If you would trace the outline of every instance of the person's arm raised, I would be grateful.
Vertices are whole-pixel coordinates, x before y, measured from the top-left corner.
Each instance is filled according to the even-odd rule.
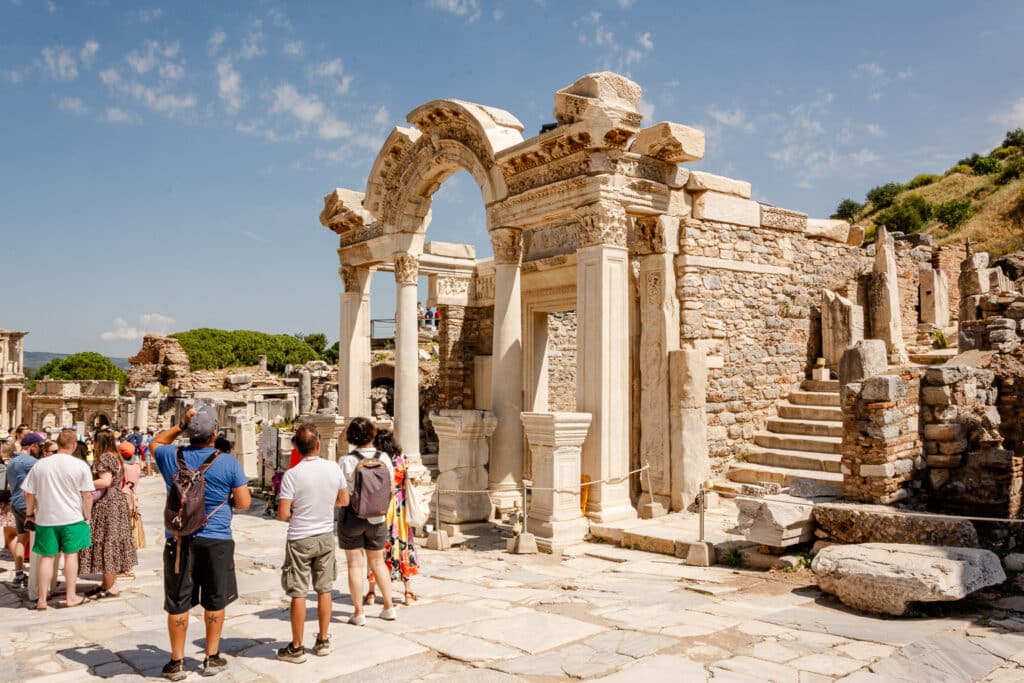
[[[161,431],[155,435],[149,445],[150,452],[153,454],[158,447],[172,444],[182,433],[190,420],[198,412],[193,408],[187,411],[183,417],[181,424],[175,425],[165,430]]]

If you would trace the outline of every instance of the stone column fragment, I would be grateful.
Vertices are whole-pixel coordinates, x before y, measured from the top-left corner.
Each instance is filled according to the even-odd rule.
[[[591,424],[591,416],[583,413],[522,412],[522,421],[530,448],[534,488],[530,500],[528,519],[528,530],[535,535],[538,547],[545,552],[559,552],[566,546],[581,542],[587,533],[588,525],[580,510],[580,470],[581,448]]]
[[[898,284],[898,274],[895,256],[895,243],[884,227],[879,227],[875,243],[876,250],[869,298],[871,305],[872,336],[885,341],[891,364],[902,364],[908,361],[903,337]]]
[[[706,435],[706,401],[707,365],[704,350],[687,348],[668,353],[669,377],[669,425],[672,462],[671,471],[672,510],[687,510],[696,499],[703,483],[711,474]]]
[[[438,493],[437,498],[442,523],[453,525],[489,520],[493,506],[488,491],[489,438],[494,434],[499,421],[492,413],[474,410],[443,409],[438,413],[431,414],[431,422],[439,439],[437,491],[474,491],[478,493]]]
[[[920,274],[920,322],[929,323],[941,328],[947,327],[950,323],[948,283],[944,272],[928,267],[922,267]]]
[[[362,267],[343,266],[339,272],[346,290],[341,296],[341,309],[339,343],[339,390],[338,413],[345,417],[370,416],[370,308],[369,301],[371,273],[368,268]]]
[[[864,338],[864,312],[862,307],[827,289],[822,291],[821,313],[822,351],[827,366],[833,371],[838,371],[841,358],[844,351]]]

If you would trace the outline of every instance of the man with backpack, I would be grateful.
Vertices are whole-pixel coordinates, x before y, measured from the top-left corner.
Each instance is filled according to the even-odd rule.
[[[291,620],[292,638],[289,644],[277,652],[278,659],[295,663],[304,662],[303,634],[306,611],[306,595],[311,583],[317,595],[317,612],[319,629],[313,651],[315,655],[324,656],[330,653],[329,627],[332,609],[332,593],[336,570],[334,535],[335,509],[350,503],[350,495],[341,471],[337,465],[320,457],[320,439],[315,425],[305,422],[296,429],[292,442],[303,458],[283,475],[278,501],[278,518],[289,523],[282,574],[282,587],[291,600]]]
[[[222,454],[213,446],[218,435],[216,410],[209,405],[186,411],[181,423],[157,434],[149,446],[167,486],[168,498],[165,510],[166,543],[164,550],[164,578],[165,608],[171,648],[171,659],[161,672],[164,678],[177,681],[187,677],[184,655],[190,609],[197,605],[203,606],[206,631],[205,656],[201,672],[205,676],[215,675],[226,668],[228,662],[220,655],[219,648],[226,606],[238,598],[234,561],[234,543],[231,531],[232,509],[247,510],[251,502],[247,479],[239,462],[230,454]],[[185,432],[190,445],[181,448],[171,444]]]
[[[386,620],[395,620],[397,615],[392,602],[391,579],[383,555],[387,537],[386,516],[393,492],[393,466],[389,457],[374,447],[373,442],[376,430],[369,418],[357,417],[349,423],[346,434],[347,442],[358,447],[352,452],[341,457],[339,463],[342,473],[342,481],[348,490],[350,498],[349,504],[341,508],[338,524],[339,546],[345,550],[348,574],[348,583],[354,611],[348,622],[353,625],[365,625],[363,610],[364,578],[367,574],[367,563],[381,592],[384,606],[379,618]]]

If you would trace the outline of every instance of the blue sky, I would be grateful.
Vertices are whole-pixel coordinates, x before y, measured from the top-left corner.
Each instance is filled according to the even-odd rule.
[[[967,153],[990,150],[1009,127],[1024,126],[1024,2],[928,3],[731,2],[424,0],[405,2],[156,2],[0,0],[0,224],[6,276],[0,327],[29,331],[28,350],[64,352],[95,350],[111,355],[134,354],[144,331],[175,331],[201,326],[337,334],[339,291],[335,236],[317,224],[323,196],[336,186],[362,190],[375,154],[389,129],[420,103],[447,96],[505,108],[521,120],[530,136],[552,117],[553,93],[586,73],[607,68],[627,74],[643,87],[646,120],[669,120],[699,127],[707,132],[707,156],[697,167],[751,181],[756,199],[826,217],[843,196],[859,198],[873,185],[945,169]],[[460,172],[437,193],[427,240],[471,242],[489,256],[480,196],[468,175]],[[373,317],[392,315],[394,291],[389,274],[374,279]]]

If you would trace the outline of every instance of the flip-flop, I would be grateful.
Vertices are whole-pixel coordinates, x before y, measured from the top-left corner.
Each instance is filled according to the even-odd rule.
[[[45,611],[49,609],[48,606],[39,607],[37,604],[33,604],[28,607],[28,609],[36,611]]]
[[[410,605],[414,603],[418,600],[418,596],[411,592],[406,592],[404,596],[404,602],[406,605]]]
[[[115,598],[120,596],[122,594],[120,592],[115,594],[106,589],[100,589],[99,591],[91,595],[87,594],[87,599],[92,600],[99,600],[109,598]]]
[[[83,593],[83,597],[87,599],[94,599],[101,593],[106,590],[99,586],[95,586],[95,587]]]
[[[85,604],[89,602],[89,600],[83,598],[81,601],[73,604],[69,604],[65,603],[63,609],[67,609],[80,607]]]

